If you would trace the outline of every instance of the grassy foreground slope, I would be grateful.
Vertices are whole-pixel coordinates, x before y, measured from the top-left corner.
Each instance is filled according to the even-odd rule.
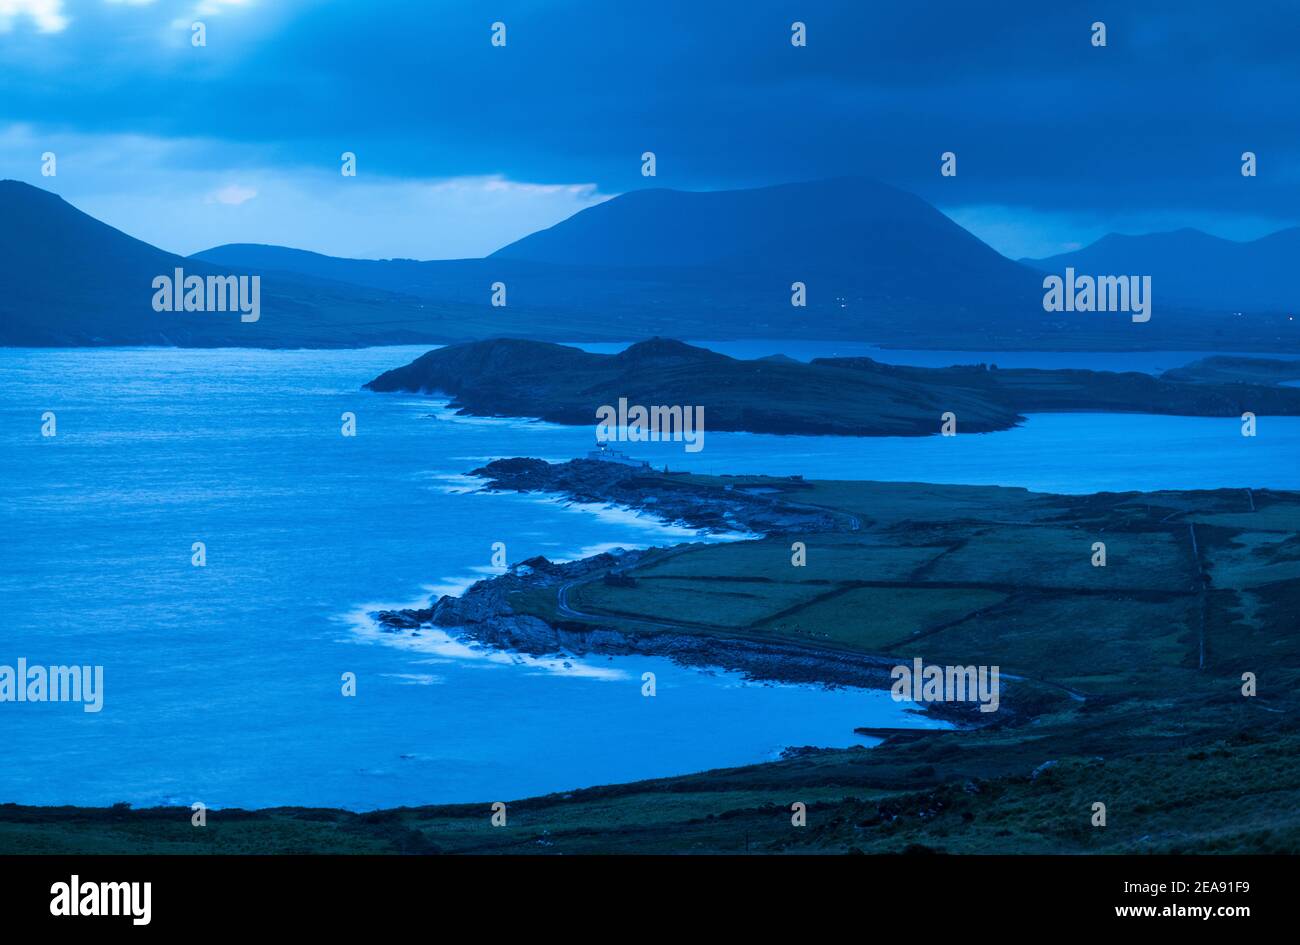
[[[40,852],[906,852],[1300,852],[1300,628],[1300,494],[1244,490],[1050,497],[1015,489],[734,477],[662,477],[720,495],[746,491],[827,510],[854,528],[722,545],[688,545],[644,556],[615,580],[592,579],[519,593],[513,607],[574,631],[602,626],[642,634],[669,632],[776,642],[928,662],[1002,666],[1004,707],[981,729],[895,733],[873,748],[798,751],[780,762],[510,801],[507,827],[490,826],[490,802],[365,813],[298,809],[211,812],[207,828],[191,828],[189,809],[151,810],[0,807],[0,850]],[[807,827],[791,826],[794,802],[807,804]],[[1107,566],[1091,565],[1096,541],[1106,543]],[[1258,695],[1243,696],[1242,673],[1254,673]],[[791,545],[805,544],[807,565],[793,567]],[[1106,827],[1091,826],[1096,802],[1106,805]]]

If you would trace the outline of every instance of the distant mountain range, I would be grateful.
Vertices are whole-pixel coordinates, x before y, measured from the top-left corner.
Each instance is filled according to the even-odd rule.
[[[197,259],[223,266],[274,269],[435,299],[486,305],[492,282],[506,283],[508,307],[497,312],[496,331],[536,337],[625,339],[648,334],[742,337],[869,337],[909,329],[958,331],[975,321],[1003,331],[1021,331],[1041,323],[1041,275],[1000,255],[920,199],[894,188],[862,179],[843,179],[739,191],[694,193],[657,189],[632,192],[582,211],[558,225],[516,241],[484,259],[423,262],[408,260],[345,260],[271,246],[226,245],[195,255]],[[794,282],[806,283],[806,307],[791,305]],[[570,326],[581,315],[597,320],[583,322],[581,337]]]
[[[851,178],[724,192],[636,191],[611,199],[480,259],[432,261],[343,259],[277,246],[232,243],[183,258],[129,237],[40,189],[14,181],[0,182],[0,344],[37,346],[127,344],[343,347],[389,343],[448,343],[505,335],[553,341],[611,341],[642,337],[855,339],[904,346],[962,348],[1208,348],[1293,350],[1298,329],[1278,314],[1233,315],[1240,307],[1165,303],[1157,275],[1153,321],[1134,327],[1125,316],[1045,313],[1041,271],[1000,255],[919,198],[881,183]],[[152,280],[180,268],[188,275],[260,275],[262,288],[262,317],[247,325],[228,312],[154,312]],[[806,284],[806,307],[790,305],[794,282]],[[492,285],[505,283],[507,306],[491,306]],[[1138,270],[1119,259],[1098,259],[1120,274]],[[1286,297],[1280,275],[1274,295]]]
[[[79,211],[55,195],[16,181],[0,181],[0,344],[14,346],[129,345],[327,347],[430,340],[429,315],[420,299],[353,285],[338,284],[294,274],[264,280],[259,322],[242,324],[237,313],[155,313],[153,279],[182,269],[185,275],[222,275],[226,270],[166,252],[127,235]]]
[[[1300,264],[1300,228],[1285,229],[1253,241],[1238,242],[1216,237],[1195,229],[1187,228],[1170,232],[1133,236],[1111,234],[1080,250],[1043,259],[1026,259],[1021,262],[1046,272],[1062,273],[1068,265],[1083,273],[1151,275],[1156,297],[1226,312],[1300,314],[1300,281],[1295,277]]]

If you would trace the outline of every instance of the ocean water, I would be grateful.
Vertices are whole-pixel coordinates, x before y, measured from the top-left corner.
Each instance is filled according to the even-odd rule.
[[[452,637],[427,634],[416,645],[376,632],[366,613],[383,605],[423,603],[433,591],[456,589],[490,572],[491,543],[504,540],[511,562],[539,553],[558,558],[688,538],[692,533],[612,510],[574,508],[535,497],[477,494],[463,474],[491,458],[526,453],[567,459],[590,448],[590,431],[521,422],[455,419],[434,399],[363,393],[360,384],[422,349],[375,349],[345,352],[118,350],[62,351],[0,350],[0,601],[0,665],[102,665],[105,673],[103,711],[88,714],[75,704],[0,703],[0,803],[206,803],[213,807],[307,804],[367,809],[403,804],[491,800],[766,760],[787,746],[869,743],[852,732],[857,725],[920,724],[885,692],[753,684],[734,674],[686,669],[659,658],[533,659],[466,646]],[[342,412],[357,414],[357,437],[340,435]],[[57,436],[39,435],[44,411],[56,414]],[[641,696],[643,672],[657,674],[657,696]],[[357,697],[340,695],[344,672],[357,675]],[[206,544],[206,567],[190,565],[194,541]]]
[[[1010,430],[980,435],[957,432],[957,436],[844,438],[708,433],[706,424],[705,447],[698,454],[685,454],[678,443],[623,444],[624,451],[672,467],[716,474],[744,472],[820,478],[1017,486],[1039,492],[1077,493],[1232,488],[1300,489],[1300,417],[1258,417],[1256,437],[1242,437],[1240,419],[1126,414],[1053,413],[1029,415],[1023,424]]]
[[[614,509],[580,508],[540,497],[480,494],[465,474],[491,458],[523,454],[561,461],[590,449],[593,430],[525,421],[454,417],[439,398],[364,393],[362,382],[425,351],[414,347],[335,352],[165,349],[0,350],[0,663],[103,665],[104,709],[93,715],[72,704],[0,704],[0,803],[205,803],[213,807],[306,804],[366,809],[404,804],[491,800],[767,760],[787,746],[870,743],[853,735],[854,726],[923,724],[885,693],[755,684],[733,674],[682,668],[658,658],[535,659],[473,647],[443,633],[402,640],[378,632],[366,614],[383,606],[416,604],[490,573],[491,543],[503,540],[511,562],[536,554],[566,559],[608,548],[679,542],[692,533]],[[703,452],[687,455],[679,444],[632,444],[628,451],[674,468],[846,478],[996,483],[1066,491],[1239,486],[1299,488],[1300,419],[1260,418],[1260,436],[1247,441],[1232,420],[1070,414],[1035,416],[1014,432],[946,438],[851,439],[707,433]],[[641,673],[657,673],[658,696],[641,697]],[[358,696],[341,697],[341,675],[356,673]],[[339,435],[344,411],[356,414],[357,437]],[[39,435],[45,411],[56,415],[57,436]],[[206,543],[207,566],[190,565],[195,541]]]

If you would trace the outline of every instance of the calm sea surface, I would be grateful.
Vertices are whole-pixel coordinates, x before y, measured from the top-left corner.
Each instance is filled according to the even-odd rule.
[[[400,642],[376,632],[366,613],[380,606],[417,603],[491,573],[491,543],[504,541],[511,562],[536,554],[568,559],[608,547],[678,542],[692,533],[614,510],[577,508],[535,497],[479,494],[464,474],[492,458],[523,454],[561,461],[589,450],[593,431],[531,422],[454,418],[437,398],[363,393],[362,382],[427,350],[417,347],[352,351],[0,350],[0,663],[104,665],[104,711],[90,715],[74,704],[0,704],[0,802],[343,806],[356,809],[450,801],[483,801],[766,760],[788,745],[855,745],[854,726],[918,723],[887,694],[747,683],[735,674],[684,669],[657,658],[534,659],[477,649],[445,635]],[[1300,489],[1300,419],[1261,418],[1259,437],[1244,439],[1235,420],[1070,414],[1035,416],[1017,430],[992,435],[870,440],[707,433],[703,452],[686,455],[679,444],[637,444],[633,452],[675,468],[847,478],[1007,484],[1059,491],[1265,486]],[[643,699],[640,676],[655,671],[659,695]],[[357,437],[339,435],[343,412],[356,413]],[[359,678],[356,698],[339,695],[345,671]],[[57,436],[39,435],[44,411],[57,415]],[[194,541],[206,543],[207,567],[190,564]],[[1014,365],[1012,356],[966,357]]]

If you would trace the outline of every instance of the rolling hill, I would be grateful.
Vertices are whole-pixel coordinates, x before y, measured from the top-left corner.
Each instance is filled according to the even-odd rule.
[[[1253,241],[1239,242],[1216,237],[1195,229],[1187,228],[1170,232],[1133,236],[1111,234],[1075,252],[1034,260],[1021,261],[1040,270],[1061,273],[1069,265],[1081,273],[1150,275],[1158,296],[1227,312],[1265,312],[1297,314],[1300,309],[1300,287],[1295,280],[1296,260],[1300,258],[1300,228],[1285,229]]]
[[[769,358],[742,360],[673,340],[655,338],[635,344],[617,354],[598,354],[567,346],[519,339],[495,339],[440,348],[384,373],[364,386],[374,392],[444,392],[463,413],[483,416],[532,417],[563,424],[595,426],[597,409],[625,398],[629,405],[703,407],[705,427],[712,430],[815,435],[927,435],[939,433],[942,414],[952,410],[964,432],[985,432],[1013,427],[1028,412],[1061,411],[1131,412],[1233,417],[1248,409],[1260,414],[1300,415],[1300,389],[1272,385],[1177,382],[1135,372],[1121,373],[1082,370],[992,369],[983,364],[940,368],[921,368],[887,365],[868,358],[817,359],[809,364]]]
[[[706,429],[775,433],[862,435],[924,435],[937,431],[943,410],[960,410],[964,427],[972,432],[1005,429],[1020,420],[1015,411],[964,391],[838,368],[769,360],[740,360],[674,340],[655,338],[635,344],[616,355],[589,353],[577,348],[528,340],[496,339],[447,347],[429,352],[406,366],[388,371],[364,386],[372,391],[439,391],[455,396],[453,404],[469,414],[493,416],[533,416],[556,423],[594,426],[596,408],[627,398],[631,405],[704,406]]]
[[[380,343],[439,341],[448,338],[437,331],[440,313],[414,297],[289,273],[268,273],[249,266],[240,273],[262,273],[261,316],[257,322],[242,323],[237,313],[153,311],[153,279],[181,268],[188,277],[233,274],[229,269],[168,253],[127,235],[78,210],[55,195],[16,181],[0,182],[0,341],[9,346],[137,345],[293,347],[341,347]]]

